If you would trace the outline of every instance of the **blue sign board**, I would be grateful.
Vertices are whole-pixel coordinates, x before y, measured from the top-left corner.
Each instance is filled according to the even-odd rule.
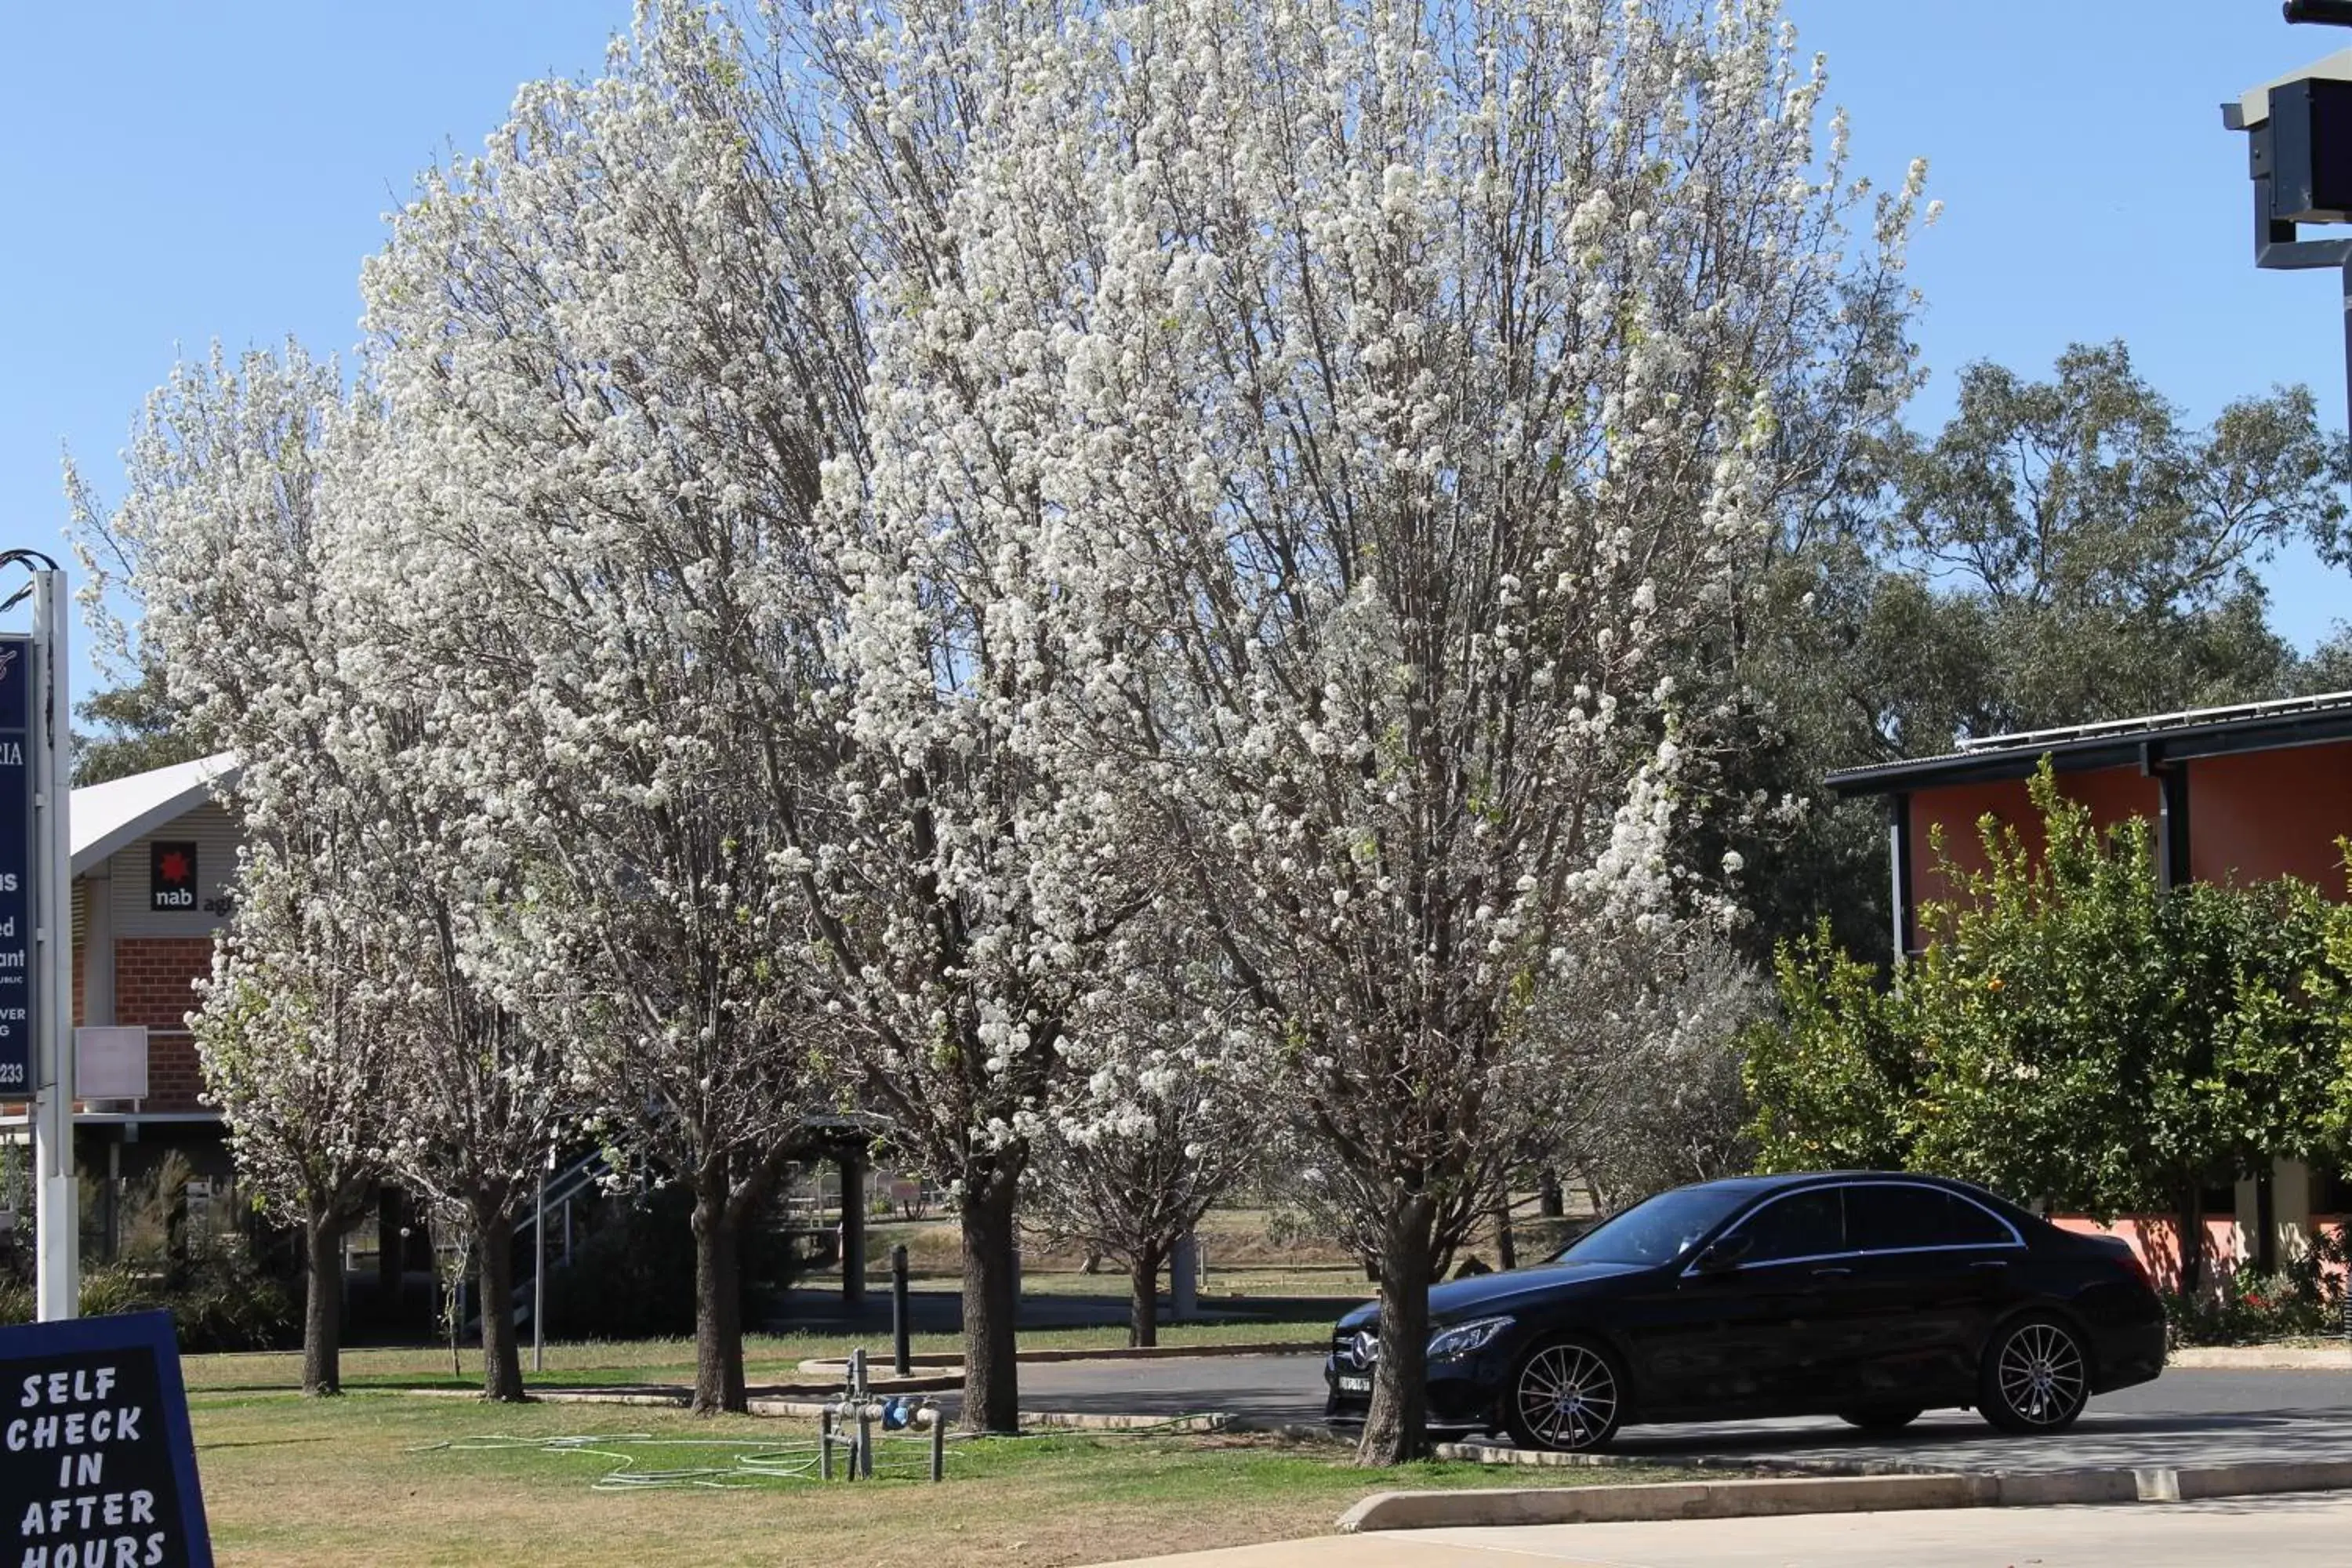
[[[33,805],[36,788],[32,774],[33,725],[37,715],[33,689],[32,639],[22,635],[0,636],[0,1100],[29,1099],[33,1084],[33,942],[32,937]]]
[[[212,1555],[172,1317],[160,1311],[0,1328],[0,1563],[10,1568],[212,1568]]]

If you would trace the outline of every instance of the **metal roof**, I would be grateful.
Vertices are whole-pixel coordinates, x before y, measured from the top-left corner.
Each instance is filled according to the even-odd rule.
[[[239,771],[234,752],[224,753],[72,790],[69,815],[72,874],[78,877],[96,868],[121,849],[213,799],[216,789],[233,785]]]
[[[1978,739],[1951,754],[1833,772],[1825,783],[1844,796],[1890,794],[1921,787],[2023,778],[2032,773],[2045,756],[2060,773],[2130,765],[2151,771],[2165,763],[2247,752],[2289,748],[2352,739],[2352,691],[2180,711]]]

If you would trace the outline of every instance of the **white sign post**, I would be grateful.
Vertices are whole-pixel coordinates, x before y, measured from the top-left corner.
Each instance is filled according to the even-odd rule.
[[[69,837],[70,748],[67,626],[68,605],[63,573],[53,568],[34,573],[31,767],[34,797],[32,865],[34,929],[30,984],[37,1098],[34,1118],[37,1188],[37,1313],[41,1322],[72,1319],[79,1313],[79,1220],[72,1115],[74,1093],[71,1043],[71,881]]]

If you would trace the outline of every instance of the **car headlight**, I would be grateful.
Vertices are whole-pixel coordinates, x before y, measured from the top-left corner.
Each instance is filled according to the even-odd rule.
[[[1468,1355],[1485,1347],[1516,1321],[1507,1315],[1459,1323],[1435,1331],[1428,1342],[1426,1355],[1431,1362],[1450,1361]]]

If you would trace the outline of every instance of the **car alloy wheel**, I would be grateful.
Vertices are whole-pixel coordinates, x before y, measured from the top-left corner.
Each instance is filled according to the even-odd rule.
[[[1998,1336],[1989,1349],[1980,1378],[1981,1412],[1990,1424],[2005,1431],[2022,1433],[2057,1431],[2074,1422],[2088,1400],[2089,1367],[2080,1342],[2071,1330],[2052,1319],[2036,1317],[2013,1324]]]
[[[1538,1345],[1522,1363],[1511,1386],[1507,1424],[1515,1441],[1522,1447],[1568,1451],[1595,1449],[1607,1442],[1619,1426],[1622,1400],[1620,1381],[1608,1357],[1594,1347],[1573,1340],[1558,1340]]]

